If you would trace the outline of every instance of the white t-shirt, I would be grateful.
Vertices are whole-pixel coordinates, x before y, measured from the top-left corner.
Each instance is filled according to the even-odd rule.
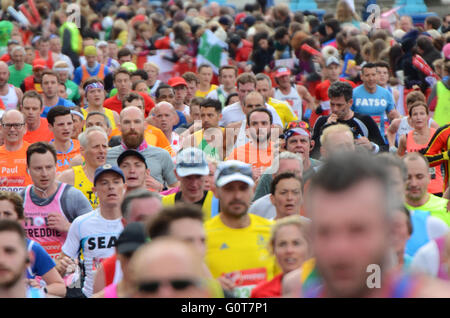
[[[434,239],[423,246],[419,248],[419,249],[414,256],[410,268],[412,272],[417,272],[432,276],[433,277],[437,277],[438,272],[439,268],[439,262],[440,260],[438,247]]]
[[[119,236],[123,229],[123,225],[120,218],[113,220],[108,220],[102,217],[99,208],[91,212],[83,215],[76,218],[71,225],[65,242],[62,248],[62,252],[73,259],[77,259],[82,253],[83,257],[83,264],[86,275],[82,291],[86,297],[91,297],[93,292],[93,285],[96,270],[102,259],[112,256],[115,252],[116,243]]]
[[[241,107],[240,102],[235,103],[230,105],[223,108],[222,113],[222,117],[218,124],[223,127],[224,127],[231,123],[236,122],[241,122],[246,120],[246,116]],[[273,107],[266,103],[265,105],[268,110],[272,113],[273,120],[273,124],[283,127],[282,121],[276,111]]]

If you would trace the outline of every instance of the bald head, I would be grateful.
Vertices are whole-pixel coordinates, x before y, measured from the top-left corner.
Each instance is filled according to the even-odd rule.
[[[0,89],[5,87],[8,83],[10,73],[8,67],[8,66],[5,62],[1,61],[0,62]]]
[[[202,258],[194,248],[184,242],[171,238],[159,238],[141,247],[133,256],[130,262],[130,276],[136,291],[135,297],[156,297],[175,298],[198,297],[208,297],[208,292],[204,282],[205,278],[203,268]],[[169,281],[183,281],[183,288],[179,289],[172,287]],[[159,288],[150,292],[151,282],[159,282]]]
[[[23,137],[26,132],[25,123],[25,119],[24,115],[19,110],[12,109],[5,112],[1,118],[1,122],[3,126],[3,136],[4,140],[7,150],[11,151],[15,151],[22,146],[23,142]]]
[[[140,109],[136,106],[128,106],[120,112],[120,120],[122,123],[123,119],[124,119],[131,116],[140,115],[137,117],[141,117],[143,121],[144,119],[145,121],[145,117],[141,109]]]
[[[157,104],[153,110],[155,126],[165,132],[169,133],[172,131],[173,127],[176,123],[176,118],[177,114],[175,109],[170,102],[162,101]]]
[[[244,105],[243,110],[246,115],[251,112],[251,110],[258,108],[265,107],[265,103],[264,98],[262,94],[256,91],[252,91],[245,96],[244,101]]]

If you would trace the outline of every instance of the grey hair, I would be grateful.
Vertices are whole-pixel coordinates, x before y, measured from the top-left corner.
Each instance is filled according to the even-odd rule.
[[[109,119],[104,113],[95,111],[93,112],[88,113],[87,117],[86,118],[86,123],[88,119],[88,118],[95,115],[99,115],[103,117],[105,119],[107,126],[107,128],[111,128],[111,121]]]
[[[272,165],[263,172],[266,174],[275,174],[278,172],[279,168],[279,164],[280,160],[284,160],[291,159],[296,160],[300,163],[300,167],[301,167],[303,171],[303,158],[298,154],[287,151],[282,151],[278,156],[274,157],[273,162],[272,160]]]
[[[152,198],[156,198],[160,201],[162,200],[162,196],[159,193],[155,192],[151,192],[147,190],[142,188],[138,188],[128,193],[125,197],[121,205],[121,210],[123,218],[127,220],[130,210],[132,201],[136,199]]]
[[[11,54],[14,54],[15,51],[19,50],[25,55],[26,53],[24,47],[20,46],[17,46],[13,48],[11,52]]]
[[[97,126],[93,126],[88,128],[79,135],[78,139],[82,147],[85,148],[88,146],[88,137],[90,133],[94,131],[98,131],[102,133],[106,139],[107,141],[108,139],[108,137],[105,131],[101,128]]]
[[[258,73],[256,76],[256,81],[260,81],[265,80],[269,83],[269,89],[273,88],[272,87],[272,82],[269,76],[263,73]]]

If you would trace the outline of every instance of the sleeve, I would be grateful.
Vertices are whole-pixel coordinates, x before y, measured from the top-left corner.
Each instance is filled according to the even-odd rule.
[[[61,200],[63,210],[66,216],[70,223],[71,223],[79,216],[92,211],[92,207],[88,200],[79,189],[74,188],[73,186],[67,185]]]
[[[75,69],[74,73],[74,77],[73,82],[78,85],[80,85],[81,80],[82,76],[81,67],[79,67]]]
[[[214,90],[207,94],[206,98],[218,99],[217,89]]]
[[[38,242],[34,241],[32,248],[32,252],[34,253],[34,262],[32,268],[33,273],[39,276],[43,276],[44,275],[49,271],[56,266],[55,262],[53,260],[50,256],[46,251]]]
[[[163,166],[163,178],[167,185],[170,185],[175,183],[178,181],[174,173],[175,167],[173,162],[168,152],[163,150],[164,151],[162,160]]]
[[[77,259],[79,253],[81,240],[79,230],[79,222],[76,221],[79,219],[75,219],[71,226],[70,226],[66,240],[63,246],[62,247],[62,252],[66,255],[73,259]]]
[[[435,133],[432,137],[428,144],[427,148],[423,152],[424,156],[428,159],[430,166],[437,166],[441,164],[445,161],[449,159],[448,154],[448,150],[442,151],[442,149],[447,149],[447,142],[449,135],[450,129],[450,125],[445,125],[447,126],[440,127]]]
[[[428,235],[431,241],[432,240],[433,240],[443,236],[448,232],[449,228],[445,222],[441,219],[433,216],[431,216],[427,218],[426,226]]]
[[[393,110],[395,109],[395,103],[393,98],[393,94],[388,91],[386,95],[387,104],[386,113],[387,114]]]
[[[439,252],[436,245],[435,241],[430,241],[425,245],[419,248],[419,249],[414,256],[411,265],[411,272],[426,274],[431,276],[436,277],[438,273],[439,261]]]

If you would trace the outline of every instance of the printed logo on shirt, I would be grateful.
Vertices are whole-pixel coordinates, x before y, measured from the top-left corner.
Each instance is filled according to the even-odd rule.
[[[108,238],[105,236],[100,236],[96,237],[92,237],[88,238],[87,242],[88,246],[88,250],[101,249],[106,249],[110,248],[115,247],[117,242],[117,238],[114,236],[112,236]]]
[[[2,175],[7,174],[17,174],[18,172],[18,167],[17,164],[14,168],[10,168],[3,166],[1,170],[1,173]],[[5,179],[4,177],[3,179]]]
[[[228,249],[230,247],[225,243],[223,243],[220,248],[220,250]]]
[[[266,249],[267,247],[267,243],[264,237],[260,233],[257,238],[257,244],[259,249]]]
[[[358,106],[373,106],[377,107],[379,106],[386,107],[387,105],[387,103],[386,99],[372,98],[356,98],[355,105]]]
[[[51,258],[55,260],[59,258],[60,257],[61,249],[62,247],[60,242],[55,242],[57,241],[53,242],[42,242],[40,243],[41,245],[51,257]]]

